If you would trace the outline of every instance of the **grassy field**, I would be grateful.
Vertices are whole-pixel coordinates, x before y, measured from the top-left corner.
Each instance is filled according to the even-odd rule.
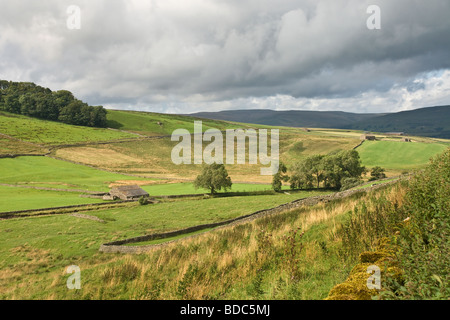
[[[345,200],[319,204],[311,208],[302,208],[235,226],[215,229],[191,239],[181,239],[165,248],[140,255],[105,254],[98,251],[102,243],[159,232],[178,230],[197,225],[227,220],[302,198],[323,194],[323,191],[288,192],[279,194],[190,199],[163,200],[159,203],[142,206],[137,203],[127,203],[120,207],[95,209],[83,213],[102,219],[105,223],[64,214],[0,220],[0,299],[286,299],[323,299],[334,285],[343,281],[354,264],[341,251],[342,239],[335,233],[339,225],[348,220],[349,212],[362,203],[370,207],[369,199],[383,192],[354,196]],[[109,124],[114,130],[80,127],[0,113],[0,132],[28,142],[1,137],[0,153],[12,153],[20,151],[43,152],[50,146],[66,144],[134,138],[127,142],[58,148],[51,152],[58,157],[89,165],[85,166],[47,157],[24,157],[0,159],[0,183],[23,186],[106,192],[115,184],[139,184],[152,195],[195,194],[208,192],[193,187],[192,180],[200,173],[201,165],[174,165],[171,160],[171,150],[178,143],[166,138],[143,139],[139,135],[153,136],[170,135],[174,129],[186,128],[192,131],[194,119],[189,117],[109,110],[108,115]],[[441,152],[448,146],[448,142],[421,138],[420,142],[408,143],[393,141],[366,142],[357,149],[365,167],[382,166],[390,173],[413,170],[424,166],[430,157]],[[313,129],[308,132],[298,128],[278,128],[280,132],[280,160],[289,166],[307,156],[354,149],[360,142],[358,131]],[[6,211],[98,202],[103,200],[79,198],[80,192],[48,191],[0,185],[0,211]],[[260,165],[226,165],[232,179],[234,192],[269,190],[272,176],[260,176]],[[82,269],[82,290],[67,290],[65,268],[73,263]],[[245,125],[205,119],[203,129],[249,128]],[[388,204],[400,201],[402,190],[396,186],[387,188]],[[136,173],[147,178],[130,176]],[[289,236],[298,240],[289,243]],[[298,230],[306,233],[300,238]],[[107,169],[118,173],[98,170]]]
[[[264,218],[238,225],[208,232],[188,240],[181,239],[165,248],[141,255],[123,255],[99,253],[98,249],[102,243],[159,231],[183,228],[196,224],[224,220],[289,201],[300,196],[310,196],[314,194],[310,193],[296,196],[286,195],[245,197],[181,201],[145,206],[132,205],[124,209],[100,210],[88,213],[108,222],[102,223],[66,215],[16,219],[0,221],[0,298],[5,299],[29,298],[34,299],[218,299],[323,299],[334,285],[343,281],[353,265],[339,254],[339,241],[334,234],[336,227],[362,198],[354,197],[346,201],[318,205],[312,208],[298,209],[269,218]],[[302,247],[298,257],[299,277],[294,278],[287,253],[290,249],[286,236],[293,235],[297,227],[306,233],[301,239]],[[66,267],[73,264],[80,266],[82,273],[82,290],[67,290],[66,285],[67,275],[64,271]]]
[[[203,131],[210,129],[216,129],[221,130],[239,128],[247,128],[250,126],[224,121],[217,121],[213,120],[196,118],[187,116],[173,115],[145,112],[112,110],[108,110],[107,118],[109,127],[117,129],[130,131],[149,136],[161,135],[171,135],[174,130],[179,129],[186,129],[193,134],[194,130],[194,121],[202,121]]]
[[[0,133],[2,133],[25,141],[45,145],[52,145],[73,144],[83,142],[105,141],[129,138],[135,138],[138,137],[134,134],[119,131],[100,128],[94,128],[70,125],[57,122],[36,119],[18,115],[0,112]]]
[[[365,141],[362,146],[357,149],[360,155],[363,165],[370,167],[379,166],[387,169],[406,170],[413,169],[425,166],[428,163],[430,158],[444,151],[449,146],[448,144],[434,143],[409,143],[397,141]]]
[[[48,278],[59,277],[67,265],[91,263],[99,266],[115,256],[99,253],[98,248],[102,243],[155,232],[186,228],[195,225],[226,220],[291,201],[298,198],[320,194],[314,191],[301,194],[291,195],[281,194],[270,196],[255,196],[166,202],[153,205],[141,206],[135,203],[119,209],[101,209],[86,213],[107,221],[107,224],[66,215],[44,216],[5,220],[0,221],[0,298],[26,297],[33,298],[50,297],[61,288],[53,292]],[[32,288],[25,285],[29,281],[36,283]]]
[[[0,155],[3,154],[38,154],[36,155],[48,153],[50,151],[46,148],[35,144],[29,143],[2,135],[0,133]]]
[[[194,179],[201,171],[201,165],[176,165],[172,162],[171,155],[172,149],[179,143],[168,138],[161,139],[132,141],[123,143],[112,143],[105,145],[63,148],[56,151],[55,155],[61,158],[129,174],[137,174],[152,177],[163,177],[173,179],[179,178],[188,179]],[[280,160],[289,166],[295,162],[314,154],[326,154],[333,151],[350,150],[359,144],[359,139],[351,136],[335,136],[312,132],[308,133],[300,129],[285,128],[280,130]],[[226,167],[233,181],[240,182],[250,182],[271,183],[271,177],[260,176],[261,164],[249,165],[247,156],[247,165],[227,165]],[[203,148],[209,144],[205,142]],[[246,150],[248,154],[248,145]]]
[[[82,198],[78,195],[82,193],[39,190],[24,188],[0,186],[0,192],[2,196],[0,199],[0,212],[23,210],[27,210],[44,208],[84,204],[105,202],[100,199]]]
[[[12,159],[0,159],[0,183],[44,187],[67,189],[77,189],[93,191],[109,191],[109,185],[113,183],[131,181],[135,181],[139,183],[145,183],[142,181],[147,181],[151,183],[150,179],[137,178],[98,170],[88,167],[46,157],[20,157]]]
[[[200,188],[196,189],[192,183],[172,183],[168,184],[162,184],[143,186],[142,188],[147,191],[151,195],[157,196],[164,195],[173,195],[194,194],[198,194],[209,193],[209,190]],[[227,192],[247,192],[264,191],[268,191],[272,190],[272,186],[264,184],[248,184],[234,183],[231,189],[228,189]],[[291,189],[287,186],[283,186],[285,190],[288,191]],[[225,192],[223,190],[219,192]]]

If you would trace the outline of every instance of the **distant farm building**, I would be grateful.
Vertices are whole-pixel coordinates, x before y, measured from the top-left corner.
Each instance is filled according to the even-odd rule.
[[[385,135],[396,136],[402,136],[406,134],[403,132],[388,132],[386,133],[385,134]]]
[[[125,200],[137,200],[142,197],[149,197],[149,194],[147,192],[137,185],[124,185],[126,186],[121,186],[113,187],[108,194],[104,195],[103,198],[105,200],[114,200],[118,199]]]
[[[365,134],[361,135],[360,139],[363,140],[375,141],[376,139],[377,138],[373,135],[372,135]]]

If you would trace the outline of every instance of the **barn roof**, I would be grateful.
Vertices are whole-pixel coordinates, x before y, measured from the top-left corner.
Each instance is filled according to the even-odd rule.
[[[122,186],[117,186],[112,188],[110,192],[112,193],[116,193],[117,192],[122,194],[128,197],[148,196],[147,192],[137,185],[126,185]]]

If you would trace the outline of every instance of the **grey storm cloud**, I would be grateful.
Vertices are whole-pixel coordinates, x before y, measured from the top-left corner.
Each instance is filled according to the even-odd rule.
[[[405,0],[388,1],[332,0],[231,1],[217,0],[153,1],[123,0],[46,0],[42,1],[24,0],[14,1],[0,0],[0,78],[18,81],[32,81],[55,90],[68,89],[87,102],[123,108],[139,107],[164,111],[192,112],[201,109],[253,107],[255,99],[269,108],[276,99],[276,108],[319,108],[338,106],[342,109],[352,105],[352,111],[369,111],[375,97],[390,95],[386,102],[393,103],[392,108],[400,109],[415,106],[409,103],[423,104],[450,100],[449,93],[428,73],[450,69],[450,2],[446,0],[417,1]],[[366,23],[369,16],[367,9],[373,3],[381,8],[381,30],[368,30]],[[72,4],[81,9],[80,30],[69,30],[66,23],[69,16],[67,9]],[[435,95],[421,101],[418,94],[427,90]],[[446,82],[448,73],[441,72],[442,81]],[[416,94],[404,98],[404,91]]]

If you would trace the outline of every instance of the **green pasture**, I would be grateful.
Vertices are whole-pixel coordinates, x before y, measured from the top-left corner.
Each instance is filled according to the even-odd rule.
[[[115,140],[127,138],[136,138],[138,137],[134,134],[103,128],[95,128],[70,125],[52,121],[36,119],[24,116],[0,112],[0,133],[2,133],[25,141],[39,144],[50,145],[75,144],[82,142],[90,142]]]
[[[0,198],[0,212],[23,210],[39,209],[43,208],[85,204],[104,202],[102,199],[83,198],[79,197],[81,193],[71,192],[50,191],[16,187],[10,187],[0,186],[0,192],[2,196]]]
[[[172,135],[173,131],[177,129],[186,129],[193,134],[194,130],[194,121],[202,121],[202,127],[203,131],[210,129],[215,129],[222,130],[234,128],[242,128],[243,126],[240,124],[223,121],[196,118],[187,116],[163,114],[146,112],[132,111],[108,110],[107,117],[109,127],[122,130],[126,130],[136,132],[147,135]]]
[[[48,271],[57,268],[63,268],[72,263],[93,259],[102,243],[158,232],[181,229],[201,224],[223,221],[251,213],[259,210],[266,209],[301,198],[325,193],[316,191],[298,193],[289,195],[284,194],[205,199],[207,200],[189,200],[166,202],[150,205],[141,206],[136,203],[132,203],[125,207],[109,209],[100,209],[85,213],[106,220],[105,224],[64,214],[58,215],[0,220],[0,269],[8,267],[16,267],[27,262],[27,256],[17,248],[25,247],[35,251],[45,251],[51,258],[51,262],[46,265],[44,269]]]
[[[47,157],[18,157],[12,159],[8,158],[4,159],[0,159],[0,183],[9,184],[23,185],[64,189],[75,189],[104,192],[109,190],[108,185],[114,181],[123,180],[149,180],[104,171]]]
[[[401,170],[412,169],[424,166],[429,162],[430,158],[444,151],[449,145],[438,143],[412,143],[397,141],[366,141],[356,150],[359,152],[363,165],[370,167],[379,166],[388,169],[394,169]]]
[[[173,195],[194,194],[200,194],[209,193],[210,191],[202,188],[196,189],[192,183],[171,183],[169,184],[163,184],[143,186],[142,188],[147,191],[150,195],[155,196]],[[263,184],[255,184],[233,183],[232,188],[227,190],[227,192],[249,192],[268,191],[272,190],[271,185]],[[288,185],[284,189],[289,190]],[[223,189],[219,193],[225,192]]]

